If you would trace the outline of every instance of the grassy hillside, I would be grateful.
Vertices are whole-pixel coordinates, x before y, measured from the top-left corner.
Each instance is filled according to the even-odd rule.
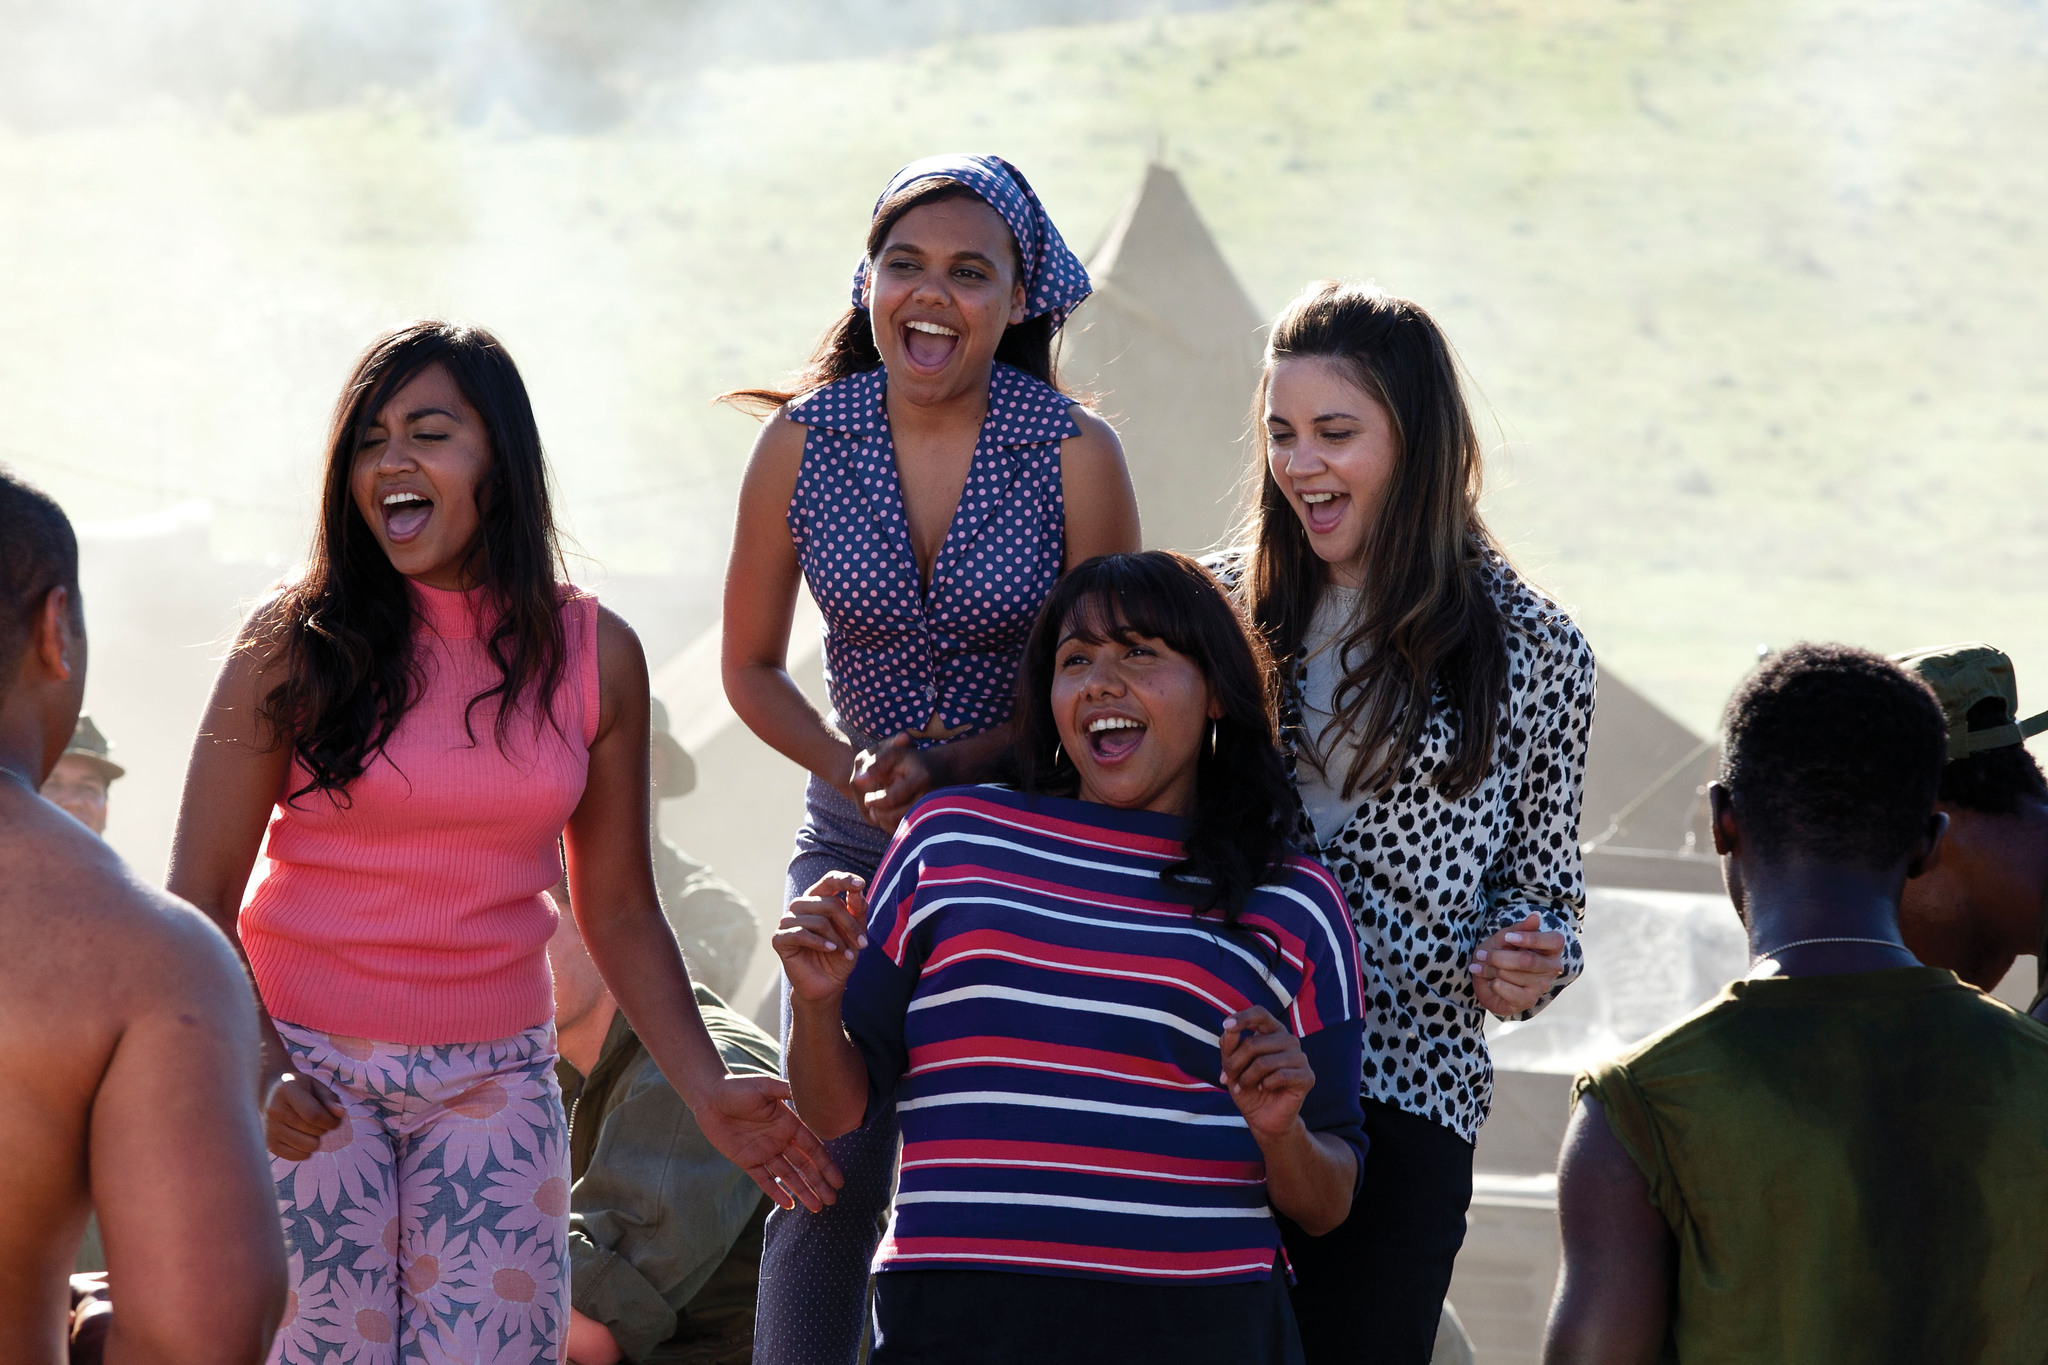
[[[2035,705],[2048,705],[2048,515],[2032,481],[2048,433],[2042,235],[2048,220],[2048,14],[2022,0],[1731,0],[1709,7],[1651,0],[1367,4],[1336,0],[988,34],[864,60],[720,67],[637,88],[628,113],[596,132],[546,132],[514,113],[458,121],[402,91],[296,114],[163,112],[110,126],[0,135],[0,448],[86,516],[134,515],[192,495],[213,501],[216,552],[261,559],[295,552],[323,420],[349,356],[381,325],[420,312],[459,313],[499,328],[528,371],[582,547],[613,571],[715,574],[751,425],[705,400],[790,367],[837,309],[874,191],[899,162],[944,146],[992,147],[1024,165],[1072,239],[1091,242],[1162,143],[1258,304],[1272,309],[1312,276],[1368,275],[1431,306],[1451,330],[1485,399],[1498,443],[1489,513],[1520,559],[1576,611],[1605,660],[1699,727],[1761,644],[1824,635],[1890,648],[1977,635],[2008,645]]]

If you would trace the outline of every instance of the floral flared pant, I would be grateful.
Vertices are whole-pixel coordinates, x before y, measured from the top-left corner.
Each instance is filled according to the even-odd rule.
[[[272,1158],[290,1265],[290,1295],[270,1358],[272,1365],[529,1365],[560,1360],[567,1333],[569,1282],[566,1248],[569,1190],[565,1116],[552,1069],[556,1052],[551,1024],[487,1043],[410,1046],[321,1033],[278,1021],[277,1028],[296,1066],[338,1094],[349,1115],[303,1163]]]

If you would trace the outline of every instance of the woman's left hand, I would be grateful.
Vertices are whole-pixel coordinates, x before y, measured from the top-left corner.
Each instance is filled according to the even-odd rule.
[[[1316,1078],[1297,1039],[1263,1007],[1252,1006],[1224,1020],[1221,1043],[1222,1071],[1221,1080],[1255,1137],[1279,1138],[1293,1127]]]
[[[1492,934],[1476,949],[1470,968],[1477,1002],[1497,1017],[1510,1018],[1530,1009],[1547,994],[1564,969],[1565,937],[1559,932],[1542,930],[1539,916],[1532,912],[1518,923]]]
[[[907,733],[898,733],[873,750],[864,751],[856,758],[852,784],[867,822],[892,833],[912,804],[934,786],[932,767]]]
[[[799,1204],[814,1214],[833,1202],[844,1179],[816,1136],[804,1125],[788,1102],[789,1084],[777,1077],[725,1075],[706,1092],[692,1097],[689,1106],[710,1143],[754,1180],[784,1210]]]

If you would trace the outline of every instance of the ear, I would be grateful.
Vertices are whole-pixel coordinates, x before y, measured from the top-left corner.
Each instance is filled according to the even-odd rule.
[[[1922,876],[1936,869],[1939,864],[1950,821],[1949,814],[1936,809],[1930,816],[1926,827],[1907,864],[1906,875],[1909,880]]]
[[[1715,854],[1728,857],[1739,852],[1742,844],[1742,832],[1739,819],[1734,810],[1728,789],[1719,780],[1709,784],[1708,793]]]
[[[1020,282],[1013,287],[1012,304],[1008,321],[1008,326],[1015,326],[1027,319],[1027,300],[1024,285]]]
[[[49,590],[34,619],[29,653],[51,681],[72,682],[75,669],[80,665],[79,652],[80,636],[73,624],[74,609],[69,589],[60,586]]]
[[[872,313],[872,298],[874,286],[875,263],[871,258],[862,274],[860,304],[861,308]]]

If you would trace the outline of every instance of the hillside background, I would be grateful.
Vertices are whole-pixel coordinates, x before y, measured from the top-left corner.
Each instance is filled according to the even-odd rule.
[[[2048,706],[2048,506],[2036,484],[2047,442],[2048,10],[2033,0],[1797,0],[1190,4],[414,4],[86,4],[0,8],[0,457],[50,488],[85,526],[94,664],[88,702],[132,773],[115,791],[112,839],[149,876],[161,869],[190,731],[236,609],[302,551],[325,420],[353,354],[381,328],[421,313],[463,316],[499,331],[527,373],[580,551],[577,574],[613,594],[660,661],[709,623],[750,422],[707,400],[789,370],[839,309],[875,191],[897,164],[939,148],[995,149],[1023,166],[1076,246],[1092,244],[1155,155],[1174,166],[1257,305],[1269,313],[1315,276],[1365,276],[1425,303],[1449,329],[1475,382],[1492,459],[1488,515],[1519,561],[1576,613],[1605,664],[1701,731],[1761,645],[1825,636],[1887,649],[1980,636],[2013,653],[2030,710]]]

